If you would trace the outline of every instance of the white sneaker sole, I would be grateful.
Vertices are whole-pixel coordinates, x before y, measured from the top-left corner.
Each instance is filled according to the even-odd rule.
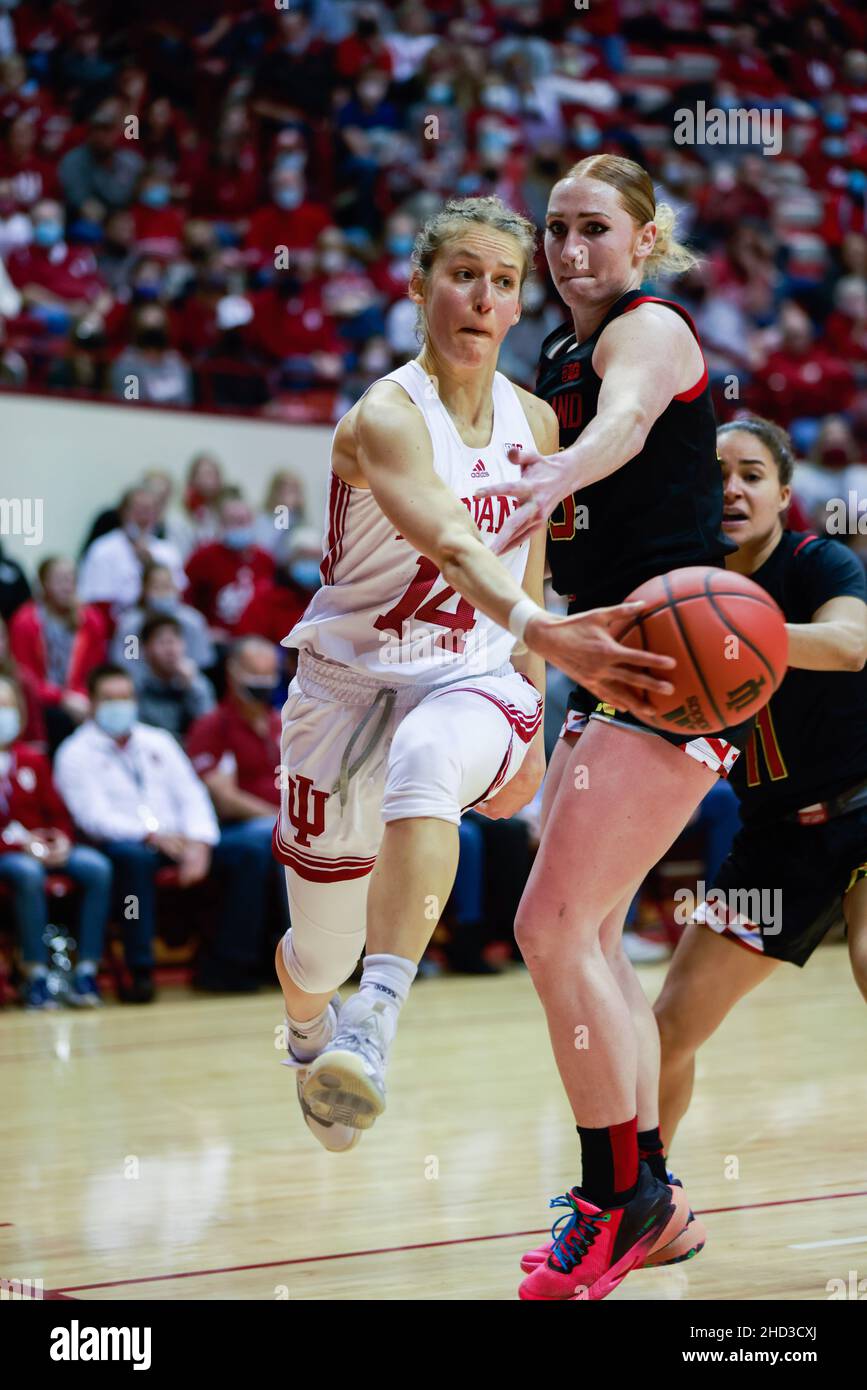
[[[362,1130],[370,1128],[385,1109],[385,1098],[367,1074],[362,1059],[352,1052],[336,1050],[323,1053],[310,1064],[310,1071],[303,1085],[304,1100],[315,1117],[323,1121],[345,1125]]]

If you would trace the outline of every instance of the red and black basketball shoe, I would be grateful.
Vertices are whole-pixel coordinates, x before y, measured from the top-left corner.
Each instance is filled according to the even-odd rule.
[[[602,1210],[587,1200],[577,1188],[551,1202],[551,1206],[568,1206],[572,1213],[562,1231],[555,1235],[550,1253],[524,1279],[518,1289],[521,1300],[542,1300],[597,1301],[607,1296],[644,1258],[665,1233],[670,1232],[669,1239],[687,1224],[688,1205],[683,1190],[658,1182],[645,1163],[641,1163],[636,1195],[622,1206]]]
[[[675,1228],[672,1220],[646,1255],[635,1268],[648,1268],[679,1263],[695,1257],[704,1247],[707,1237],[706,1229],[701,1219],[696,1217],[690,1207],[685,1225]],[[547,1259],[552,1251],[554,1240],[523,1254],[520,1263],[521,1270],[528,1274]],[[669,1186],[683,1189],[682,1181],[669,1172],[668,1177]],[[568,1197],[553,1199],[552,1205],[571,1205]],[[565,1214],[555,1225],[551,1235],[556,1237],[557,1227],[569,1218]],[[672,1229],[676,1229],[678,1233],[672,1238]]]

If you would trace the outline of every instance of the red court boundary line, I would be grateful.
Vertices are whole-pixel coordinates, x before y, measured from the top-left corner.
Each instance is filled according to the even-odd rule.
[[[548,1228],[537,1230],[515,1231],[470,1237],[461,1237],[405,1245],[293,1258],[233,1266],[147,1276],[73,1286],[60,1286],[45,1293],[46,1298],[94,1289],[118,1287],[272,1268],[277,1268],[390,1253],[397,1253],[547,1234]],[[771,1207],[867,1196],[867,1190],[768,1201],[697,1211],[699,1215],[725,1212],[753,1210]]]

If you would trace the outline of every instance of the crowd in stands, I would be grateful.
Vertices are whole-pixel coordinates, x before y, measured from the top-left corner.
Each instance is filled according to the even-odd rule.
[[[75,901],[70,931],[77,947],[74,971],[61,992],[65,1003],[91,1005],[99,1001],[98,975],[110,921],[119,926],[126,964],[119,995],[127,1002],[148,1002],[154,995],[154,952],[160,892],[202,886],[204,930],[196,960],[196,982],[203,990],[256,990],[270,969],[269,950],[288,925],[285,892],[270,842],[279,799],[279,709],[292,668],[279,644],[318,586],[319,534],[305,523],[302,484],[287,471],[274,474],[261,512],[255,513],[239,488],[225,484],[220,461],[202,454],[190,463],[182,507],[173,508],[169,475],[155,469],[95,518],[78,563],[64,556],[45,557],[31,577],[7,556],[0,557],[0,886],[17,931],[22,997],[31,1008],[52,1007],[61,996],[50,960],[49,902],[58,875]]]
[[[675,294],[695,315],[709,353],[720,418],[746,406],[792,429],[800,451],[830,470],[867,458],[867,14],[854,0],[620,0],[574,8],[555,0],[300,0],[284,7],[258,0],[229,0],[215,12],[199,3],[110,6],[103,0],[26,0],[0,13],[0,320],[0,380],[11,386],[179,406],[277,412],[292,420],[334,420],[377,377],[416,352],[415,310],[405,297],[413,239],[423,219],[449,196],[492,192],[541,224],[550,185],[575,159],[604,148],[644,162],[703,262],[684,276],[649,288]],[[524,316],[503,347],[502,370],[531,386],[539,342],[563,314],[539,257],[540,275],[526,288]],[[679,111],[762,111],[779,121],[779,144],[763,149],[757,126],[722,144],[675,139]],[[851,431],[844,445],[821,439],[822,420],[843,415]]]

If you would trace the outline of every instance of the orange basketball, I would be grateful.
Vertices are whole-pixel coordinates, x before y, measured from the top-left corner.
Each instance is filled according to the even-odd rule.
[[[629,600],[643,599],[646,607],[615,634],[622,645],[675,657],[678,666],[662,675],[676,687],[672,695],[664,696],[647,691],[647,697],[657,715],[645,719],[656,728],[689,734],[714,733],[741,722],[764,707],[786,674],[788,644],[783,613],[768,593],[746,576],[715,567],[690,567],[674,570],[643,583],[628,596]]]

